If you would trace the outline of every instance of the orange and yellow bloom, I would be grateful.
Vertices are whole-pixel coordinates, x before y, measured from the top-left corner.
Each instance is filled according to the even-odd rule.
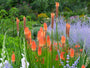
[[[70,28],[70,24],[68,22],[66,25],[66,34],[68,38],[69,36]]]
[[[31,47],[32,51],[36,51],[36,45],[35,41],[32,41],[32,46]]]
[[[70,57],[73,58],[74,56],[74,49],[71,48],[70,51]]]
[[[11,58],[13,63],[15,62],[15,54],[13,53]]]

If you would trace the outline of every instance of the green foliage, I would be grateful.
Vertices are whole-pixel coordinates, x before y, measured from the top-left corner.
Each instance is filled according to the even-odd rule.
[[[5,18],[6,17],[8,13],[7,14],[6,10],[2,9],[0,12],[0,17],[1,15],[0,19],[3,18]]]
[[[10,31],[6,34],[9,36],[13,36],[13,31],[14,31],[14,37],[18,36],[17,35],[17,25],[15,20],[13,25],[13,21],[12,23],[11,19],[8,18],[6,19],[2,19],[1,23],[0,24],[0,34],[4,34],[9,28]],[[32,28],[37,26],[41,26],[40,23],[39,23],[35,21],[30,21],[26,20],[26,26],[30,28],[28,29],[32,29]],[[23,21],[20,21],[19,24],[19,29],[20,35],[23,35],[24,37],[24,32]],[[13,26],[14,26],[14,30],[13,30]],[[22,16],[22,18],[23,18],[23,17]]]
[[[43,10],[44,13],[46,11],[49,5],[48,4],[48,0],[35,0],[32,4],[32,9],[34,9],[38,11],[40,14]]]
[[[88,10],[89,15],[90,13],[90,2],[88,2],[87,8]]]
[[[30,19],[35,21],[37,18],[35,14],[36,13],[31,13],[28,15],[32,18]]]
[[[20,15],[19,18],[22,22],[24,15]]]
[[[0,0],[0,10],[3,9],[9,10],[7,9],[11,8],[11,3],[10,5],[11,0]]]
[[[65,6],[64,11],[71,12],[73,11],[69,8],[67,7],[66,7]]]
[[[18,11],[19,13],[18,8],[13,7],[13,8],[10,9],[9,12],[10,17],[14,16],[15,17],[19,16],[18,15]]]
[[[31,21],[31,16],[26,16],[27,20],[30,21]]]
[[[67,16],[65,17],[67,18],[71,16],[80,15],[85,14],[87,13],[81,12],[76,12],[78,13],[74,12],[70,12],[64,11],[66,12],[61,12],[61,15]]]
[[[19,15],[21,15],[21,14],[25,16],[29,15],[32,11],[33,12],[30,6],[25,2],[23,2],[22,5],[17,6],[19,11]]]
[[[41,27],[34,27],[34,29],[32,29],[32,34],[34,39],[37,39],[37,34],[40,28]]]
[[[21,51],[22,47],[20,41],[20,39],[18,37],[14,38],[7,36],[6,35],[5,46],[7,50],[10,61],[9,61],[11,64],[11,56],[14,50],[15,56],[15,64],[13,64],[15,68],[16,67],[20,67],[21,63],[20,65],[21,61]],[[4,44],[3,43],[4,36],[0,34],[0,38],[1,36],[0,41],[0,45]],[[1,55],[0,57],[1,59]],[[18,57],[19,57],[19,58],[18,59]]]

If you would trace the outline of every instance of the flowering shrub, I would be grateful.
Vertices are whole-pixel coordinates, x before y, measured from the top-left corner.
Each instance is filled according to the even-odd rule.
[[[39,15],[38,13],[38,18],[48,18],[48,16],[44,13],[40,13]]]
[[[38,13],[38,18],[41,23],[42,23],[45,18],[49,18],[48,17],[45,13],[40,13],[39,15]]]

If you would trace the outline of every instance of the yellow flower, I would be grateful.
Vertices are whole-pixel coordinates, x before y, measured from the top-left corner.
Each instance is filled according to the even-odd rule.
[[[84,17],[86,15],[83,14],[78,17]]]
[[[40,13],[39,15],[38,13],[38,18],[48,18],[48,16],[44,13]]]

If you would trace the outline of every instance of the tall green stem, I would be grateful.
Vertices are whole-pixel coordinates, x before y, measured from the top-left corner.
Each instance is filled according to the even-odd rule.
[[[58,23],[58,18],[56,18],[56,36],[57,40],[58,50],[59,48],[58,37],[58,27],[57,29]]]
[[[52,67],[54,65],[53,62],[53,58],[54,60],[53,55],[53,30],[52,28],[51,35],[51,39],[52,51],[52,65],[51,63]]]

